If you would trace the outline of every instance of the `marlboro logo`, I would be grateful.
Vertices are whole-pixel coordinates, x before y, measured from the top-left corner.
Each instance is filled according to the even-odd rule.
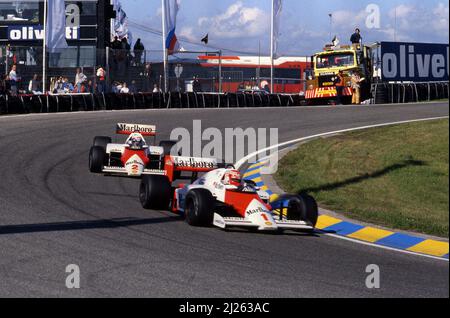
[[[196,158],[192,158],[174,157],[174,165],[179,168],[186,168],[207,169],[213,169],[217,166],[217,162],[214,160],[202,159]]]
[[[144,125],[132,124],[128,124],[118,123],[117,126],[116,130],[117,134],[126,134],[139,133],[143,135],[144,136],[154,136],[156,133],[156,126]]]

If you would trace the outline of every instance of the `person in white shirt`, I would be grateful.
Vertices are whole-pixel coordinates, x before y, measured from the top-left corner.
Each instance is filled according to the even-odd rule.
[[[87,80],[87,79],[86,75],[83,74],[80,68],[77,68],[76,72],[75,81],[75,85],[77,88],[77,92],[80,93],[82,92],[82,86]]]
[[[128,87],[126,83],[124,82],[121,89],[120,88],[120,93],[124,94],[128,94],[130,92]]]
[[[17,89],[17,83],[19,79],[18,75],[17,74],[17,66],[15,65],[13,65],[9,74],[10,83],[11,87],[11,91],[12,95],[17,95],[18,90]]]
[[[159,88],[157,84],[154,84],[153,93],[161,93],[161,89]]]

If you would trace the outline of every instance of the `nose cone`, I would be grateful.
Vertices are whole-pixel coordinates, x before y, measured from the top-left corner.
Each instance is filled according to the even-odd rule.
[[[259,227],[259,231],[260,230],[266,231],[264,230],[271,231],[279,229],[272,215],[272,214],[262,202],[256,199],[254,199],[249,205],[246,211],[246,219]]]
[[[137,155],[133,155],[133,156],[129,158],[125,165],[125,168],[129,176],[141,176],[144,171],[144,163],[141,158]]]

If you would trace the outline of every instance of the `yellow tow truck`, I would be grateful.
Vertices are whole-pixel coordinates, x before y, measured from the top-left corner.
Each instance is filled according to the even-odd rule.
[[[363,101],[370,98],[370,90],[373,74],[373,57],[372,52],[378,43],[371,46],[352,45],[340,46],[334,46],[330,44],[325,47],[323,51],[314,55],[311,60],[312,66],[312,70],[308,76],[307,81],[307,89],[305,93],[306,102],[310,105],[321,105],[334,104],[337,96],[335,83],[337,75],[342,70],[344,74],[345,86],[343,93],[343,103],[350,104],[352,99],[353,91],[351,87],[351,73],[358,70],[363,80],[361,84],[361,100]]]

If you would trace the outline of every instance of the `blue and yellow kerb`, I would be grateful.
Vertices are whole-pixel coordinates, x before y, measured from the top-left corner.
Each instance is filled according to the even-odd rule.
[[[316,228],[323,231],[369,243],[396,249],[448,259],[449,259],[449,243],[417,237],[411,235],[384,230],[368,226],[363,226],[345,221],[326,215],[320,215]],[[278,196],[266,186],[262,178],[261,169],[268,161],[262,161],[251,165],[249,167],[244,174],[244,179],[253,181],[263,190],[268,192],[272,201],[276,200]]]

